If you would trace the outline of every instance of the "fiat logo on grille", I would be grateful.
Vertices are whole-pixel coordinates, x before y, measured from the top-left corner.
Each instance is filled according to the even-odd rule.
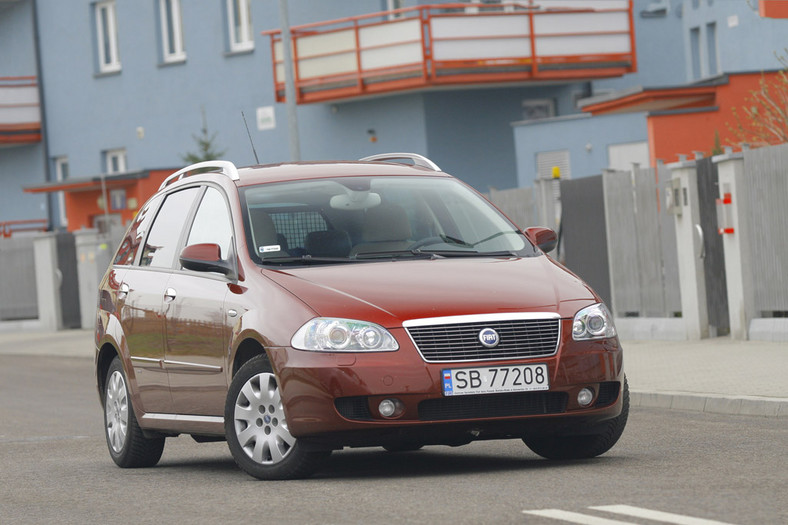
[[[494,348],[499,344],[500,340],[500,336],[494,329],[490,328],[483,328],[479,333],[478,339],[483,346],[487,348]]]

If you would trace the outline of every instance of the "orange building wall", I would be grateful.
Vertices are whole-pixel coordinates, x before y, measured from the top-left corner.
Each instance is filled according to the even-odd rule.
[[[123,210],[108,210],[110,214],[121,214],[121,220],[124,225],[130,222],[144,203],[156,192],[163,180],[175,170],[151,170],[147,178],[119,181],[111,181],[107,186],[107,196],[112,189],[125,188],[127,207]],[[102,193],[100,189],[82,191],[67,191],[64,196],[67,219],[68,223],[67,230],[71,232],[84,228],[94,228],[93,218],[104,215],[104,210],[99,206]],[[130,208],[129,203],[137,205]]]
[[[761,17],[776,18],[788,18],[788,0],[759,0],[759,13]]]
[[[684,154],[693,159],[693,151],[700,151],[709,156],[714,145],[715,130],[719,133],[721,146],[733,146],[738,151],[740,141],[730,130],[736,126],[736,120],[732,114],[735,107],[740,117],[744,115],[743,108],[752,91],[760,88],[761,72],[752,74],[730,75],[728,84],[717,87],[716,102],[718,110],[659,115],[650,115],[647,120],[651,163],[655,167],[657,159],[667,163],[677,162],[679,154]],[[777,73],[767,73],[763,75],[769,83],[774,81]]]

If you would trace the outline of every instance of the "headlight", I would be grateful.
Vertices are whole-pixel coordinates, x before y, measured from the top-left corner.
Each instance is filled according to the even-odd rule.
[[[291,343],[294,348],[301,350],[333,352],[362,352],[371,351],[376,352],[395,351],[399,348],[396,340],[384,327],[368,322],[334,318],[316,318],[309,321],[298,330],[293,337]]]
[[[617,334],[613,321],[613,317],[608,309],[602,302],[585,308],[575,314],[573,324],[573,340],[587,340],[608,338],[615,337]]]

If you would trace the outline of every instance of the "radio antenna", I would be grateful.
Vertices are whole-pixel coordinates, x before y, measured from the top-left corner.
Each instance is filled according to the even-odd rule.
[[[260,163],[259,160],[249,129],[248,124],[247,122],[243,111],[241,111],[242,117],[250,142],[251,146],[255,159],[257,165],[261,164]]]

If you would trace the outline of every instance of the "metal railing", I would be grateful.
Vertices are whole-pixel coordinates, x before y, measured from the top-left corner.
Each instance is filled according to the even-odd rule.
[[[291,27],[296,98],[298,103],[322,102],[379,93],[451,85],[603,78],[622,75],[637,70],[631,0],[587,0],[581,3],[570,0],[529,1],[509,4],[437,4],[412,7]],[[281,31],[273,30],[262,33],[270,37],[276,96],[278,101],[284,100],[284,64]]]
[[[41,127],[40,106],[37,77],[33,76],[11,76],[7,77],[0,77],[0,144],[22,144],[41,141]]]
[[[0,222],[0,237],[5,238],[12,237],[13,233],[30,232],[39,232],[46,231],[48,226],[48,221],[45,219],[33,219],[31,220],[17,220]]]

